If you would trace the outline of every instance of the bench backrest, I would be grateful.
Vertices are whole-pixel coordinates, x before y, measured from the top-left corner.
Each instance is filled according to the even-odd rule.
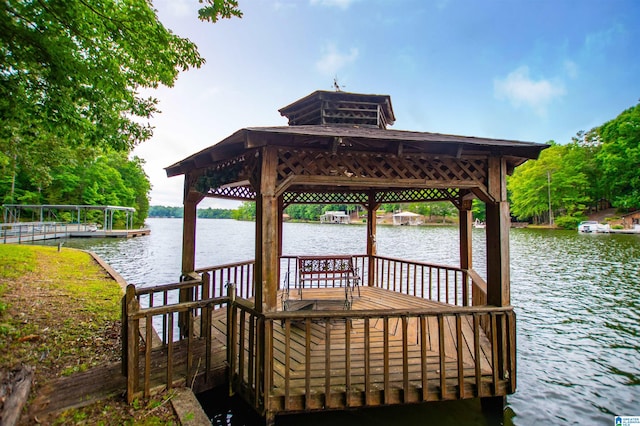
[[[302,257],[298,257],[298,269],[300,276],[311,275],[330,275],[353,274],[354,270],[352,259],[350,256],[306,256]]]

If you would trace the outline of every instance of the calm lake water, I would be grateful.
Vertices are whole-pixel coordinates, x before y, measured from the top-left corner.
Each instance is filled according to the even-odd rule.
[[[583,424],[587,425],[612,424],[614,415],[640,415],[640,235],[582,235],[574,231],[560,231],[513,229],[511,233],[511,297],[517,313],[518,390],[508,400],[505,425]],[[66,240],[65,245],[94,251],[108,262],[129,282],[138,285],[153,285],[178,281],[181,262],[181,219],[148,219],[151,236],[132,239],[108,239]],[[372,409],[301,417],[293,416],[278,418],[278,424],[335,425],[358,425],[489,424],[476,402],[450,402],[426,406]],[[434,263],[457,265],[459,261],[457,227],[393,227],[379,226],[377,240],[379,254]],[[205,219],[198,222],[196,266],[201,267],[254,258],[254,223]],[[284,227],[284,254],[365,253],[366,226],[350,226],[286,223]],[[253,424],[238,409],[219,398],[212,398],[218,404],[211,414],[216,424],[227,425]],[[474,266],[484,276],[485,259],[484,230],[474,230]]]

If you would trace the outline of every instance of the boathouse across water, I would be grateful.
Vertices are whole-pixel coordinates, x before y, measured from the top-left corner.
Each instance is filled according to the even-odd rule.
[[[270,424],[281,414],[473,398],[501,408],[505,396],[516,391],[516,318],[510,300],[509,247],[510,218],[506,192],[506,178],[518,164],[537,157],[546,144],[386,129],[396,121],[389,96],[317,91],[279,110],[290,121],[288,126],[243,128],[217,143],[166,168],[168,176],[184,176],[184,221],[181,283],[144,289],[128,288],[124,314],[126,318],[125,361],[129,400],[151,391],[159,376],[167,384],[186,383],[201,389],[225,382],[231,392],[240,395]],[[459,265],[439,265],[378,256],[376,246],[376,220],[369,220],[362,253],[317,256],[282,252],[282,209],[297,203],[361,205],[372,219],[381,203],[449,201],[459,210]],[[206,196],[256,202],[255,258],[238,264],[195,267],[196,207]],[[471,201],[476,197],[486,203],[486,281],[473,270]],[[179,303],[167,303],[169,291],[180,291]],[[153,343],[152,326],[161,329],[162,342]],[[222,248],[231,241],[211,241]]]

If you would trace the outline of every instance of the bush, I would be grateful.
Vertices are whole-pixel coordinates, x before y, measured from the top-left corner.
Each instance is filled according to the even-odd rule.
[[[560,216],[555,219],[555,223],[557,227],[565,229],[577,229],[579,223],[585,219],[584,217],[566,216]]]

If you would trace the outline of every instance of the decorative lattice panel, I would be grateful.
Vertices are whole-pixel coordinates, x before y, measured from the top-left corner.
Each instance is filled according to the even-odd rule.
[[[283,199],[285,204],[363,204],[367,202],[367,194],[362,192],[287,192],[283,194]]]
[[[393,191],[380,191],[376,193],[376,202],[381,203],[400,203],[413,202],[436,201],[450,201],[459,207],[459,198],[460,190],[456,188],[434,189],[436,188],[427,188],[425,189],[412,189]]]
[[[258,163],[255,156],[248,153],[226,161],[222,161],[202,171],[201,175],[197,177],[197,182],[194,183],[195,189],[208,196],[215,196],[239,199],[247,199],[251,200],[255,199],[255,190],[249,185],[233,186],[234,183],[245,181],[255,182]]]
[[[241,199],[251,201],[256,199],[256,193],[251,186],[238,186],[236,187],[224,187],[218,188],[214,190],[209,191],[208,196],[212,196],[228,198],[235,199]]]
[[[486,161],[482,159],[473,160],[452,158],[439,158],[423,156],[413,156],[399,157],[391,154],[361,153],[347,153],[331,154],[326,152],[295,150],[279,150],[278,180],[280,181],[292,175],[311,176],[338,176],[396,180],[397,179],[407,179],[428,182],[448,183],[452,186],[457,186],[461,184],[486,187]]]

